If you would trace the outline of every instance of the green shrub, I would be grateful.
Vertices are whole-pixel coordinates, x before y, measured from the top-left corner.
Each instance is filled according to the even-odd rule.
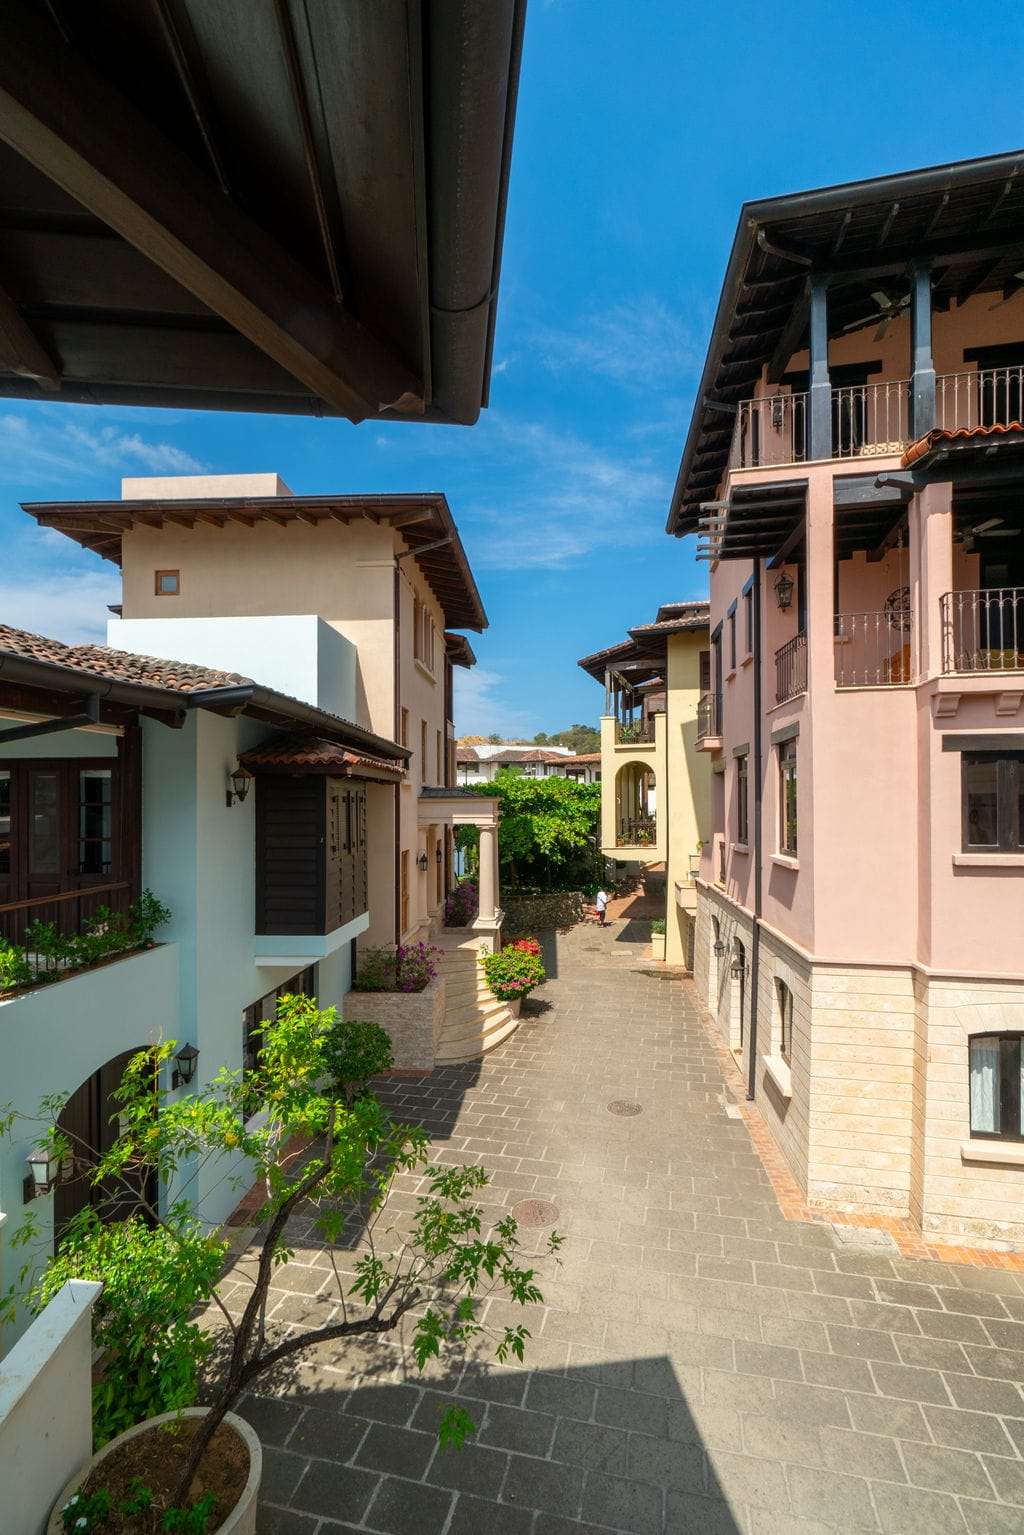
[[[523,999],[537,986],[543,983],[547,976],[539,956],[516,947],[508,947],[498,953],[481,955],[481,960],[489,987],[499,1001],[514,1001]]]
[[[664,935],[666,932],[666,920],[663,918],[654,918],[651,923],[651,931],[652,935]]]
[[[33,976],[32,970],[25,957],[24,951],[17,946],[4,940],[0,940],[0,992],[30,983]]]

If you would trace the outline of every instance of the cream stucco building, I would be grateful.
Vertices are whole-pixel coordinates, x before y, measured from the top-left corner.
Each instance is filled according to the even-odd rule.
[[[709,836],[711,775],[707,759],[697,752],[697,717],[708,661],[708,603],[696,601],[662,604],[654,622],[631,629],[627,640],[581,659],[579,665],[605,688],[605,701],[601,724],[601,849],[608,860],[645,868],[652,888],[663,870],[666,902],[665,958],[672,964],[692,964],[696,902],[694,874],[702,843]]]

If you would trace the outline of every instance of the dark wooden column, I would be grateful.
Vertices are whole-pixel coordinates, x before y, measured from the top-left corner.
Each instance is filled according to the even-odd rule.
[[[832,455],[832,422],[831,389],[828,366],[827,276],[817,272],[810,277],[809,344],[808,453],[809,459],[830,459]]]
[[[910,267],[911,303],[911,354],[912,373],[910,389],[910,425],[912,438],[919,439],[936,425],[936,382],[932,346],[931,274],[929,262],[914,262]]]

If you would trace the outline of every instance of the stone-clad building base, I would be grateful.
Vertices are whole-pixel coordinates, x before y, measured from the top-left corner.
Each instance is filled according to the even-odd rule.
[[[928,1237],[1004,1247],[1024,1245],[1024,1145],[970,1140],[968,1041],[970,1034],[1024,1030],[1024,982],[935,975],[920,967],[819,962],[762,924],[758,984],[755,1103],[810,1204],[845,1212],[871,1212],[907,1218]],[[716,887],[700,884],[698,892],[694,974],[699,999],[747,1076],[750,1051],[752,916]],[[787,1059],[782,1049],[783,1009],[791,1011],[791,1038]]]

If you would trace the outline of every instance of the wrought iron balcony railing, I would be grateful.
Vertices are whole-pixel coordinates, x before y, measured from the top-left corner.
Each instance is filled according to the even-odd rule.
[[[1022,421],[1024,406],[1024,367],[1017,366],[943,375],[936,380],[936,426],[942,430],[968,429]]]
[[[615,738],[617,744],[625,745],[638,744],[652,744],[655,739],[655,721],[654,716],[649,716],[645,719],[630,722],[616,721]]]
[[[776,703],[780,704],[796,696],[807,689],[807,634],[800,632],[775,652],[776,678]]]
[[[1002,587],[948,592],[939,597],[943,642],[943,672],[948,673],[980,673],[1024,670],[1024,587]]]
[[[807,394],[800,392],[739,402],[732,449],[731,468],[745,468],[796,462],[806,458]]]
[[[880,382],[832,390],[832,452],[834,459],[902,453],[909,439],[909,389],[907,380]]]
[[[911,644],[912,615],[908,599],[901,594],[900,601],[879,611],[835,615],[835,679],[837,687],[866,687],[894,685],[910,682],[914,675]]]
[[[698,740],[704,740],[710,737],[717,737],[720,733],[720,718],[721,708],[719,696],[714,691],[704,693],[698,701],[697,716],[697,734]]]
[[[652,847],[657,841],[656,826],[656,818],[652,816],[641,816],[620,819],[617,830],[616,843],[617,847]]]

